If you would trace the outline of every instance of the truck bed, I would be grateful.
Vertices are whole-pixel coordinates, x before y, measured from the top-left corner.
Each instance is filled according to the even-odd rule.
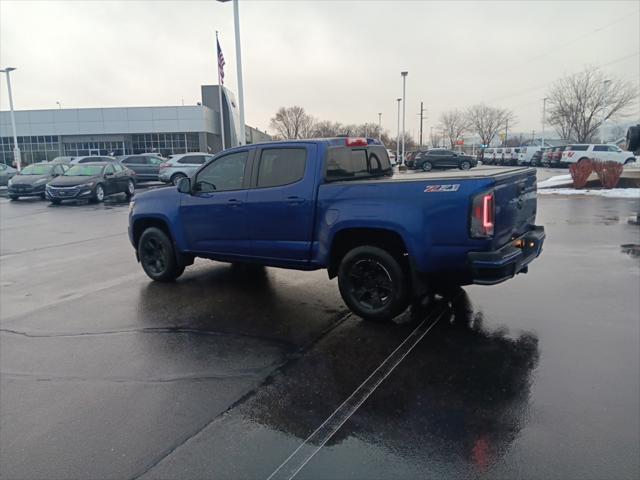
[[[332,184],[341,183],[391,182],[403,182],[433,180],[472,179],[498,178],[504,176],[508,176],[517,173],[524,173],[532,167],[514,167],[482,166],[465,171],[457,169],[443,170],[441,171],[400,173],[396,172],[392,177],[384,177],[370,178],[359,180],[349,180],[342,182],[332,182]]]

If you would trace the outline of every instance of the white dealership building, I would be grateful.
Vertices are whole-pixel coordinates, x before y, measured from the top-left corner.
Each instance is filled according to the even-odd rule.
[[[25,164],[52,159],[57,156],[105,155],[120,155],[136,153],[155,152],[165,155],[196,151],[215,153],[222,149],[218,92],[218,85],[202,85],[202,101],[198,105],[178,106],[20,110],[15,111],[16,128],[22,159]],[[227,148],[238,145],[239,119],[237,105],[233,93],[223,87],[223,107],[225,130],[225,144]],[[9,111],[0,111],[0,161],[9,164],[13,162],[13,135]],[[246,125],[246,143],[254,143],[271,140],[267,134]]]

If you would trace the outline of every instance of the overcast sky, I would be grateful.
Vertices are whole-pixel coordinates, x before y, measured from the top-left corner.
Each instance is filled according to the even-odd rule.
[[[279,106],[301,105],[317,118],[351,123],[377,122],[379,111],[385,128],[396,134],[396,100],[402,93],[400,71],[407,70],[407,128],[417,137],[420,100],[427,110],[426,131],[437,123],[440,112],[481,102],[513,109],[519,121],[514,130],[529,132],[540,129],[542,99],[549,84],[562,75],[580,71],[586,65],[600,65],[609,75],[640,84],[640,1],[384,1],[240,1],[240,10],[246,118],[248,124],[264,130]],[[56,100],[66,108],[171,105],[194,104],[200,100],[200,84],[217,84],[215,30],[219,30],[226,62],[226,86],[237,92],[232,4],[213,1],[24,1],[0,0],[0,66],[18,67],[12,74],[15,107],[19,110],[57,108]],[[8,110],[5,78],[0,83],[0,108]],[[631,117],[640,120],[639,106]]]

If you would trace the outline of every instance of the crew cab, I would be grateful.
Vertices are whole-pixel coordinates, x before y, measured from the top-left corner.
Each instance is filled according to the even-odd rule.
[[[545,235],[543,227],[534,225],[536,213],[536,169],[511,167],[393,175],[386,148],[377,140],[360,138],[338,138],[253,144],[226,150],[199,168],[192,176],[179,180],[178,185],[137,194],[130,205],[129,238],[145,273],[154,281],[173,281],[198,257],[225,262],[250,262],[269,266],[300,270],[326,269],[330,278],[338,277],[339,290],[348,308],[368,321],[387,321],[403,311],[413,299],[456,285],[475,284],[494,285],[527,271],[529,265],[541,252]]]

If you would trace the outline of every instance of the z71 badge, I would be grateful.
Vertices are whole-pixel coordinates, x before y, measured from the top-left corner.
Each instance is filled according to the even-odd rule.
[[[424,192],[428,193],[435,192],[453,192],[458,191],[460,184],[444,184],[440,185],[431,185],[427,186],[424,190]]]

